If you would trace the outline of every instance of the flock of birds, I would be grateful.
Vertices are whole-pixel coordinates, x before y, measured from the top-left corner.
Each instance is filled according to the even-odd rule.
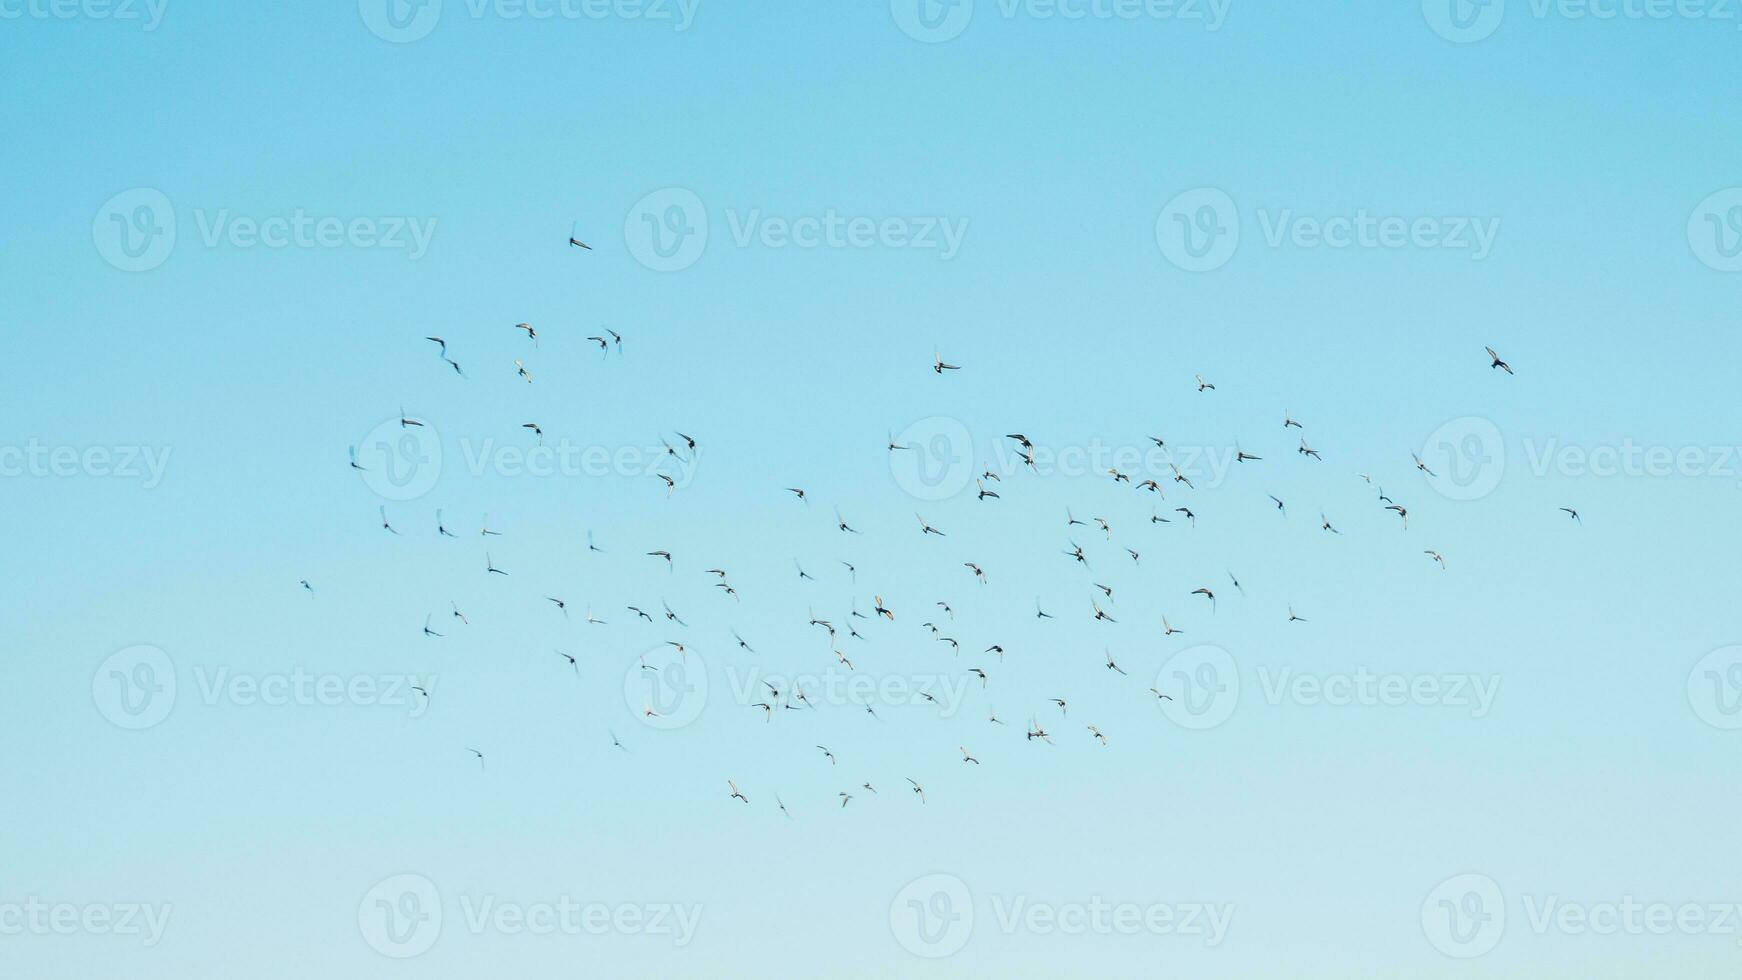
[[[849,613],[839,622],[809,613],[807,626],[826,635],[828,649],[840,667],[853,671],[855,662],[843,648],[846,640],[866,640],[859,623],[896,622],[897,614],[880,593],[869,594],[869,614],[861,612],[856,598]],[[1164,482],[1109,467],[1105,477],[1165,501],[1167,492],[1182,488],[1188,493],[1197,489],[1190,475],[1170,461]],[[1089,557],[1074,535],[1100,533],[1110,542],[1114,536],[1109,521],[1098,517],[1082,520],[1068,507],[1063,520],[1064,558],[1078,568],[1089,568]],[[778,712],[817,708],[801,684],[778,684],[765,680],[766,697],[749,705],[770,723]],[[1043,716],[1064,725],[1069,717],[1069,701],[1056,696],[1027,718],[1025,741],[1051,743],[1054,736]],[[955,610],[948,601],[935,601],[931,618],[920,625],[935,640],[959,655],[962,642],[954,635]],[[1114,603],[1114,587],[1092,580],[1084,614],[1097,622],[1117,623],[1104,604]],[[689,624],[662,598],[657,613],[635,604],[624,609],[643,623],[687,629]],[[974,498],[981,502],[1001,499],[1004,477],[989,467],[974,479]],[[662,440],[668,459],[681,462],[693,460],[701,447],[696,437],[676,431],[677,442]],[[1037,473],[1035,441],[1020,431],[1004,436],[1021,465]],[[978,654],[998,667],[972,666],[965,671],[986,688],[994,670],[1003,665],[1004,646],[993,642]],[[1198,515],[1183,501],[1165,514],[1152,507],[1149,524],[1184,522],[1195,528]],[[1309,445],[1303,424],[1285,410],[1281,427],[1298,432],[1297,456],[1323,462],[1320,453]],[[701,572],[723,596],[737,602],[741,596],[724,568],[711,566]],[[1377,490],[1378,503],[1408,529],[1409,511],[1364,474],[1359,477]],[[585,339],[607,355],[622,354],[623,335],[608,329]],[[867,779],[837,793],[840,808],[848,806],[859,793],[877,793],[876,786]],[[458,376],[467,377],[442,337],[424,338],[437,346],[439,358]],[[1220,584],[1192,588],[1186,600],[1201,601],[1214,610]],[[663,563],[670,573],[678,561],[667,547],[644,551],[645,560]],[[947,538],[949,533],[915,512],[920,537]],[[938,376],[964,369],[934,350],[931,369]],[[1096,724],[1084,724],[1077,736],[1107,746],[1109,738]],[[982,587],[989,581],[983,566],[974,561],[960,561],[961,567]],[[727,799],[750,805],[751,797],[731,778],[726,778]],[[832,524],[839,535],[861,535],[835,507]],[[433,613],[423,621],[422,636],[437,640],[445,635]],[[486,546],[483,555],[483,573],[488,576],[509,576],[509,572],[497,566]],[[889,434],[883,449],[890,454],[920,452]],[[540,332],[525,322],[511,325],[536,350]],[[565,618],[571,615],[569,602],[559,595],[539,595]],[[818,763],[836,767],[840,760],[827,745],[816,744]],[[435,532],[442,537],[458,538],[439,509],[435,513]],[[458,605],[452,602],[443,622],[467,626],[469,621]],[[1489,368],[1513,375],[1513,367],[1488,347]],[[399,536],[384,504],[377,508],[382,532]],[[734,628],[729,631],[737,649],[754,657],[756,649]],[[906,788],[920,804],[925,802],[926,790],[920,782],[908,776]],[[534,379],[522,357],[512,360],[516,378],[531,383]],[[1123,677],[1128,676],[1108,648],[1102,669]],[[783,488],[797,502],[809,508],[813,499],[803,487]],[[1235,464],[1258,463],[1265,458],[1236,447]],[[961,766],[982,764],[966,745],[958,745]],[[1163,637],[1183,633],[1162,613],[1158,628]],[[1421,553],[1443,571],[1447,560],[1439,551],[1428,547]],[[529,421],[522,425],[542,446],[545,433],[541,424]],[[674,477],[656,472],[668,498],[678,489]],[[1033,615],[1035,620],[1055,619],[1037,595]],[[407,429],[425,425],[401,409],[397,424]],[[1431,478],[1437,475],[1419,455],[1411,454],[1414,468]],[[500,534],[485,517],[478,533],[485,541]],[[1321,511],[1318,525],[1325,534],[1342,534]],[[588,607],[584,615],[588,626],[606,626],[607,622]],[[1216,386],[1199,374],[1195,379],[1199,394],[1216,391]],[[558,649],[562,663],[579,674],[578,658]],[[666,640],[665,644],[686,659],[689,647],[681,640]],[[1173,701],[1169,692],[1151,686],[1148,693],[1156,701]],[[856,586],[858,568],[844,558],[840,562]],[[352,445],[349,466],[354,470],[366,470]],[[475,747],[465,749],[483,768],[486,753]],[[589,552],[603,553],[589,530],[585,546]],[[1155,448],[1166,454],[1170,449],[1162,437],[1150,436]],[[1121,548],[1135,566],[1142,554],[1132,547]],[[1289,604],[1286,622],[1307,623]],[[1007,725],[992,709],[986,722],[993,727]],[[1244,594],[1239,578],[1229,572],[1229,587]],[[613,748],[628,751],[614,731],[609,732]],[[1268,498],[1285,517],[1288,508],[1281,498]],[[799,580],[816,580],[795,560]],[[1562,507],[1571,520],[1583,523],[1576,508]],[[650,703],[641,709],[648,718],[661,717]],[[785,803],[775,792],[776,807],[790,819]],[[862,710],[875,718],[877,708],[867,700]],[[642,657],[641,671],[658,671]],[[419,697],[430,698],[427,689],[412,688]],[[921,691],[920,697],[935,703],[936,696]],[[570,246],[591,249],[571,237]],[[312,584],[303,579],[301,587],[312,592]]]

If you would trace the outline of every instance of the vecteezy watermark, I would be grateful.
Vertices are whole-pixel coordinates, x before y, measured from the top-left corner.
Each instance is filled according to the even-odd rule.
[[[161,484],[173,447],[123,445],[78,447],[63,445],[48,445],[33,437],[23,445],[0,445],[0,478],[75,478],[79,477],[139,480],[143,489],[150,490]]]
[[[1433,489],[1449,499],[1460,501],[1472,501],[1487,496],[1499,486],[1505,472],[1506,448],[1502,433],[1491,420],[1477,416],[1464,416],[1447,421],[1428,435],[1417,454],[1426,470],[1422,470]]]
[[[1627,436],[1610,443],[1582,444],[1563,443],[1558,437],[1523,437],[1513,458],[1521,457],[1529,474],[1538,479],[1555,476],[1567,479],[1725,479],[1742,488],[1742,446],[1714,444],[1676,446],[1641,442]],[[1505,438],[1493,421],[1477,416],[1465,416],[1445,422],[1426,438],[1417,454],[1427,483],[1449,500],[1468,501],[1485,497],[1498,487],[1505,472],[1509,453]]]
[[[1665,21],[1674,19],[1726,23],[1738,23],[1739,0],[1527,0],[1522,5],[1513,0],[1515,8],[1524,9],[1531,18],[1540,21],[1556,19],[1572,22],[1593,21]],[[1423,15],[1430,27],[1443,38],[1458,43],[1472,43],[1486,39],[1498,29],[1507,12],[1507,0],[1422,0]]]
[[[699,718],[708,703],[710,682],[707,664],[700,653],[668,642],[645,650],[627,665],[623,681],[624,702],[629,711],[649,727],[666,730],[685,727]]]
[[[1730,938],[1742,943],[1742,902],[1640,900],[1631,894],[1591,901],[1569,900],[1559,894],[1526,892],[1515,895],[1523,912],[1523,924],[1534,936],[1709,936]],[[1463,959],[1479,957],[1493,950],[1504,937],[1509,920],[1507,897],[1493,877],[1468,872],[1445,880],[1428,893],[1420,911],[1424,934],[1434,948],[1447,956]],[[1509,921],[1521,921],[1514,914]]]
[[[844,214],[831,207],[814,214],[772,215],[759,208],[741,209],[729,206],[722,213],[731,244],[736,248],[861,250],[894,249],[934,252],[945,262],[957,256],[968,230],[969,218],[944,216],[877,216]],[[624,223],[625,242],[632,256],[648,269],[659,272],[675,272],[689,267],[701,258],[709,243],[711,223],[706,204],[691,190],[673,187],[653,191],[631,206]]]
[[[318,215],[298,207],[284,214],[239,215],[226,208],[194,208],[193,215],[200,241],[205,248],[266,249],[355,249],[403,251],[411,261],[419,260],[427,253],[438,219],[409,216],[351,216]],[[101,257],[115,268],[129,272],[149,271],[165,263],[177,243],[178,217],[169,197],[153,188],[137,188],[116,194],[99,208],[93,220],[93,240]]]
[[[1423,215],[1376,214],[1363,207],[1351,213],[1322,216],[1302,214],[1291,208],[1259,207],[1255,213],[1263,242],[1270,248],[1394,251],[1417,249],[1467,253],[1476,262],[1490,256],[1501,224],[1498,216]],[[1168,262],[1187,272],[1208,272],[1226,265],[1234,256],[1241,241],[1242,212],[1231,196],[1221,189],[1205,187],[1184,191],[1170,199],[1158,215],[1155,231],[1158,246]]]
[[[1236,907],[1231,903],[1109,901],[1098,895],[1071,901],[1037,900],[1027,895],[990,894],[991,922],[1001,935],[1076,936],[1144,935],[1186,938],[1213,949],[1225,941]],[[962,950],[971,939],[977,920],[974,896],[962,878],[945,873],[931,873],[915,879],[898,890],[889,906],[890,929],[898,944],[912,954],[926,958],[944,958]]]
[[[58,21],[89,20],[139,24],[144,32],[155,31],[162,22],[169,0],[0,0],[0,20],[49,20]]]
[[[160,943],[173,911],[173,905],[144,903],[80,903],[47,901],[35,896],[30,896],[21,902],[0,900],[0,936],[110,936],[139,939],[141,946],[149,950]]]
[[[651,490],[679,491],[691,486],[698,472],[701,450],[681,454],[667,443],[611,446],[578,443],[563,437],[529,443],[504,438],[463,436],[456,442],[464,472],[472,478],[598,479],[613,477],[645,480]],[[351,448],[353,466],[362,482],[385,501],[404,502],[424,496],[437,486],[449,456],[438,428],[426,420],[413,425],[394,417],[377,424]]]
[[[680,948],[690,944],[701,921],[701,904],[584,901],[567,894],[527,902],[505,900],[496,895],[464,893],[458,896],[459,923],[469,935],[578,937],[611,935],[659,937]],[[398,874],[380,881],[364,894],[357,911],[359,930],[366,944],[381,955],[396,959],[408,959],[424,954],[438,942],[446,923],[444,899],[435,883],[421,874]]]
[[[1691,669],[1687,678],[1687,693],[1690,705],[1699,718],[1713,727],[1728,731],[1742,730],[1742,645],[1733,645],[1714,650],[1702,657]]]
[[[359,0],[359,12],[367,28],[379,38],[394,43],[407,43],[420,40],[433,32],[443,16],[444,8],[463,7],[464,15],[475,21],[490,18],[506,21],[635,21],[667,26],[676,33],[686,32],[694,24],[700,0],[465,0],[460,4],[442,0]]]
[[[1423,901],[1420,914],[1423,933],[1432,946],[1445,955],[1456,958],[1473,958],[1491,951],[1503,938],[1506,922],[1506,909],[1504,897],[1497,883],[1486,875],[1467,873],[1448,878],[1430,891]]]
[[[141,730],[153,727],[169,716],[177,697],[177,678],[174,664],[166,652],[155,646],[142,644],[125,647],[106,658],[92,674],[92,700],[101,715],[117,726],[129,730]]]
[[[1195,25],[1210,33],[1218,31],[1225,21],[1232,0],[989,0],[981,0],[982,9],[992,8],[1005,21],[1021,19],[1034,21],[1169,22]],[[975,13],[976,0],[890,0],[891,15],[898,28],[910,37],[925,43],[941,43],[958,37],[966,30]]]
[[[974,677],[966,673],[957,675],[939,673],[885,674],[840,668],[794,674],[767,673],[754,666],[742,668],[734,664],[725,667],[726,679],[736,705],[753,706],[759,702],[769,704],[770,718],[776,708],[848,707],[862,709],[916,707],[935,712],[941,719],[953,718],[962,708]]]
[[[1269,706],[1394,708],[1409,707],[1448,708],[1468,713],[1472,719],[1483,719],[1491,712],[1502,682],[1498,674],[1375,672],[1362,665],[1348,672],[1320,671],[1300,672],[1291,667],[1259,664],[1251,672],[1262,701]],[[1247,684],[1234,657],[1221,647],[1203,643],[1177,652],[1159,668],[1154,683],[1162,715],[1185,729],[1204,730],[1220,726],[1233,715]]]
[[[1687,237],[1691,251],[1698,260],[1710,268],[1722,272],[1742,272],[1742,187],[1731,187],[1714,192],[1699,203],[1691,212],[1686,227]]]
[[[1160,495],[1176,480],[1189,481],[1193,488],[1214,488],[1224,483],[1239,453],[1236,446],[1157,445],[1153,439],[1141,444],[1117,444],[1094,438],[1081,443],[1054,445],[1025,435],[1026,446],[1007,436],[987,434],[978,441],[960,420],[945,416],[932,416],[915,421],[889,437],[888,463],[896,486],[922,502],[948,499],[966,490],[976,477],[989,473],[999,481],[1024,472],[1043,478],[1103,478],[1124,480]]]
[[[405,711],[412,719],[424,716],[440,680],[439,676],[395,673],[355,674],[309,671],[299,666],[280,672],[238,672],[226,666],[195,665],[191,669],[199,701],[209,707],[385,707]],[[177,703],[179,691],[177,666],[166,652],[152,645],[134,645],[108,656],[92,675],[92,700],[102,716],[122,729],[141,730],[153,727],[166,720]]]

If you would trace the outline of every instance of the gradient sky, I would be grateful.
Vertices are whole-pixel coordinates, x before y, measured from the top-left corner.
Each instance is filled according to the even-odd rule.
[[[18,977],[258,977],[1090,975],[1516,977],[1735,976],[1742,928],[1596,936],[1538,920],[1545,905],[1742,903],[1733,761],[1742,736],[1733,509],[1742,477],[1734,403],[1742,198],[1734,88],[1742,12],[1530,4],[1066,4],[890,4],[436,4],[393,20],[382,5],[66,5],[0,2],[0,169],[8,194],[0,490],[11,514],[0,712],[12,737],[0,800],[0,949]],[[467,923],[469,908],[562,902],[701,907],[695,934],[521,934]],[[1014,903],[1057,910],[1096,903],[1233,908],[1226,936],[1057,934],[999,921]],[[1010,473],[980,502],[966,474],[1008,464],[1011,431],[1064,458],[1124,450],[1142,477],[1170,478],[1148,435],[1198,460],[1195,490],[1167,482],[1165,502],[1082,466]],[[433,886],[444,921],[419,956],[385,956],[368,917],[404,874]],[[1419,683],[1497,684],[1485,710],[1435,697],[1326,705],[1277,677],[1331,685],[1363,672]],[[12,926],[30,903],[169,908],[161,938]],[[432,686],[433,698],[262,704],[226,685],[297,677]],[[1324,246],[1315,222],[1395,217],[1437,239],[1491,228],[1488,248]],[[824,690],[847,676],[806,611],[843,625],[879,593],[898,616],[835,643],[879,689],[876,719]],[[177,687],[141,731],[115,699],[142,645],[162,651]],[[647,725],[638,656],[672,671],[671,639],[687,645],[683,725]],[[1503,896],[1503,931],[1434,930],[1441,898],[1469,893],[1478,874]],[[953,954],[906,921],[909,897],[966,922],[961,897],[929,898],[934,881],[960,882],[974,917]],[[1208,272],[1180,266],[1176,202],[1239,244]],[[819,706],[763,720],[761,679],[799,676]],[[345,229],[273,248],[250,239],[249,222],[304,219]],[[533,420],[574,458],[556,474],[521,472]],[[1685,454],[1686,465],[1591,472],[1606,450]],[[782,230],[833,219],[878,230],[804,248]],[[1206,644],[1226,654],[1220,703],[1185,669]],[[920,626],[951,602],[959,657]],[[1091,620],[1092,581],[1114,587],[1113,625]],[[702,444],[692,464],[661,455],[680,430]],[[692,231],[669,260],[647,222]],[[900,694],[913,684],[951,693],[945,710]],[[605,327],[625,335],[620,356],[585,341]],[[636,620],[666,600],[689,625]],[[427,334],[443,335],[466,378],[442,364]],[[740,602],[713,589],[710,566],[728,569]],[[1020,737],[1031,715],[1053,733],[1050,747]],[[1407,531],[1376,496],[1408,506]]]

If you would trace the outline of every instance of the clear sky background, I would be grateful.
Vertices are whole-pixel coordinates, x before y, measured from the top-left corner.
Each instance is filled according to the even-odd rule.
[[[18,977],[893,976],[1735,976],[1742,923],[1597,936],[1557,915],[1631,900],[1680,910],[1739,903],[1736,754],[1742,743],[1735,569],[1737,297],[1739,11],[1602,18],[1516,0],[1480,8],[1373,2],[1202,7],[971,4],[919,21],[907,0],[663,7],[442,5],[388,20],[380,3],[103,7],[0,3],[0,174],[8,190],[0,326],[8,532],[0,709],[10,745],[0,784],[0,950]],[[468,909],[568,901],[621,908],[701,907],[694,934],[474,927]],[[1013,907],[1233,908],[1225,935],[1054,933],[1000,917]],[[160,938],[30,925],[29,904],[168,908]],[[1051,454],[1125,450],[1122,470],[1162,481],[1165,501],[1089,467],[1010,468],[1011,431]],[[300,675],[394,687],[393,693],[263,704],[230,684]],[[1313,223],[1368,215],[1424,230],[1398,247],[1321,244]],[[1426,692],[1400,702],[1326,704],[1312,691],[1365,671]],[[1209,271],[1183,269],[1175,213],[1240,239]],[[793,245],[780,228],[833,216],[877,222],[870,241]],[[247,221],[343,221],[338,237],[260,245]],[[763,713],[761,679],[799,676],[816,708]],[[527,474],[504,449],[538,445],[573,450],[559,473]],[[836,648],[879,685],[873,718],[852,700]],[[680,430],[702,446],[691,462],[661,455]],[[1604,470],[1605,451],[1633,447],[1639,464]],[[625,339],[606,355],[585,339],[606,327]],[[967,474],[1005,470],[981,502]],[[380,899],[424,918],[382,923]],[[809,610],[864,640],[807,626]],[[1166,468],[1190,456],[1191,490]]]

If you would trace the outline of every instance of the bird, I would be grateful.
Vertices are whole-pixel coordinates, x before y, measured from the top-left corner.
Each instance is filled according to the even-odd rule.
[[[439,355],[445,355],[447,351],[447,345],[444,339],[438,336],[429,336],[424,339],[439,345]]]
[[[1322,457],[1319,452],[1310,448],[1303,437],[1300,442],[1297,452],[1301,455],[1313,458],[1313,459],[1322,461]]]
[[[1506,361],[1502,360],[1492,347],[1484,347],[1491,360],[1490,369],[1498,368],[1503,369],[1509,376],[1514,374],[1512,367]]]
[[[1426,474],[1431,478],[1438,476],[1424,462],[1418,455],[1412,452],[1411,455],[1416,469]]]
[[[381,520],[381,527],[385,530],[398,536],[399,532],[391,526],[386,514],[384,505],[378,505],[378,510]]]
[[[1271,494],[1268,498],[1275,503],[1277,509],[1282,515],[1286,517],[1286,507],[1283,501]]]
[[[587,250],[592,250],[592,247],[571,236],[568,239],[568,244],[572,247],[578,247]]]
[[[738,799],[748,804],[749,802],[748,798],[739,790],[734,781],[729,779],[728,784],[731,791],[729,798]]]
[[[918,795],[922,804],[925,802],[924,789],[919,783],[908,777],[907,780],[912,786],[912,793]]]
[[[789,492],[794,494],[800,502],[808,504],[806,493],[803,489],[795,488],[787,488]]]
[[[960,370],[960,366],[947,363],[942,359],[940,354],[934,348],[934,372],[941,376],[945,370]]]
[[[485,767],[485,761],[483,753],[473,748],[468,748],[467,751],[475,755],[479,761],[481,770]]]
[[[1206,390],[1215,390],[1215,385],[1206,381],[1201,374],[1195,376],[1198,391],[1202,392]]]
[[[983,688],[986,686],[988,678],[986,673],[983,669],[975,667],[976,668],[969,668],[969,671],[977,676],[982,680]]]
[[[426,615],[426,619],[422,631],[425,636],[440,638],[445,635],[435,631],[431,628],[431,623],[432,615]]]
[[[1106,653],[1106,668],[1116,672],[1123,676],[1127,676],[1126,671],[1119,667],[1111,656],[1109,648]]]
[[[1578,511],[1574,509],[1565,507],[1560,507],[1559,510],[1566,513],[1576,522],[1582,524],[1582,519]]]
[[[893,612],[889,609],[885,607],[883,599],[880,595],[874,595],[874,613],[879,616],[883,617],[892,622],[895,618]]]
[[[980,764],[979,760],[971,755],[969,753],[965,748],[958,746],[962,754],[964,763],[972,763],[976,765]]]
[[[348,448],[350,468],[361,471],[367,471],[367,468],[360,465],[357,460],[357,456],[356,447],[353,445]]]
[[[1066,700],[1058,698],[1053,698],[1048,700],[1050,700],[1058,706],[1062,716],[1068,713]]]
[[[1049,619],[1054,618],[1051,614],[1045,613],[1041,606],[1039,597],[1036,597],[1036,619]]]
[[[1292,419],[1291,414],[1285,409],[1285,415],[1284,428],[1288,427],[1303,428],[1299,422]]]
[[[1336,534],[1341,534],[1328,520],[1321,511],[1321,529]]]
[[[838,763],[838,761],[832,751],[826,747],[821,745],[815,747],[822,751],[823,755],[834,765]]]
[[[1306,619],[1298,616],[1294,611],[1291,604],[1288,608],[1288,622],[1306,622]]]
[[[647,556],[660,558],[666,561],[668,565],[668,572],[672,569],[673,563],[673,556],[669,551],[661,549],[645,553]]]
[[[982,585],[986,584],[987,579],[981,567],[975,563],[971,562],[964,562],[963,565],[970,570]]]
[[[424,427],[424,423],[420,421],[407,416],[401,405],[400,412],[399,424],[401,428],[414,427]]]
[[[929,534],[940,536],[945,536],[944,533],[930,526],[923,517],[916,513],[916,515],[922,528],[922,535]]]
[[[849,525],[842,516],[838,506],[834,511],[838,529],[844,533],[862,533]]]
[[[491,557],[487,551],[486,556],[486,568],[487,574],[495,574],[505,576],[509,574],[499,569],[494,566]]]
[[[627,752],[627,749],[620,741],[613,731],[607,730],[611,737],[613,747],[614,747]]]
[[[515,359],[514,363],[517,369],[516,374],[528,383],[532,383],[532,377],[529,371],[525,367],[523,363],[520,359]]]
[[[457,603],[450,602],[452,611],[451,614],[452,618],[458,619],[462,625],[469,625],[469,622],[463,613],[457,607]]]
[[[443,511],[438,508],[437,515],[438,535],[452,538],[458,536],[446,528],[443,516]]]
[[[1237,446],[1236,451],[1235,462],[1254,461],[1262,461],[1263,457],[1258,456],[1246,453]]]
[[[529,422],[521,425],[522,428],[530,430],[538,437],[539,445],[543,446],[544,431],[537,423]]]
[[[556,653],[567,661],[578,677],[578,660],[573,656],[557,649]]]
[[[1104,746],[1108,743],[1104,734],[1094,725],[1088,725],[1087,730]]]
[[[537,339],[538,335],[536,330],[528,323],[523,323],[515,324],[515,328],[524,331],[533,342],[537,345]]]
[[[313,592],[312,586],[308,580],[302,579],[300,582],[301,587],[306,591]]]
[[[1434,550],[1428,549],[1423,552],[1439,565],[1442,571],[1445,569],[1445,561],[1442,555],[1438,552]]]
[[[1169,636],[1184,632],[1172,627],[1165,615],[1162,616],[1163,636]]]
[[[1384,508],[1398,514],[1406,531],[1407,528],[1407,511],[1402,505],[1392,504]]]
[[[1211,601],[1214,608],[1216,602],[1214,592],[1207,588],[1201,587],[1194,590],[1189,594],[1196,595],[1203,595]]]
[[[844,791],[842,791],[837,794],[841,799],[841,804],[842,808],[845,808],[852,798],[851,794]]]

